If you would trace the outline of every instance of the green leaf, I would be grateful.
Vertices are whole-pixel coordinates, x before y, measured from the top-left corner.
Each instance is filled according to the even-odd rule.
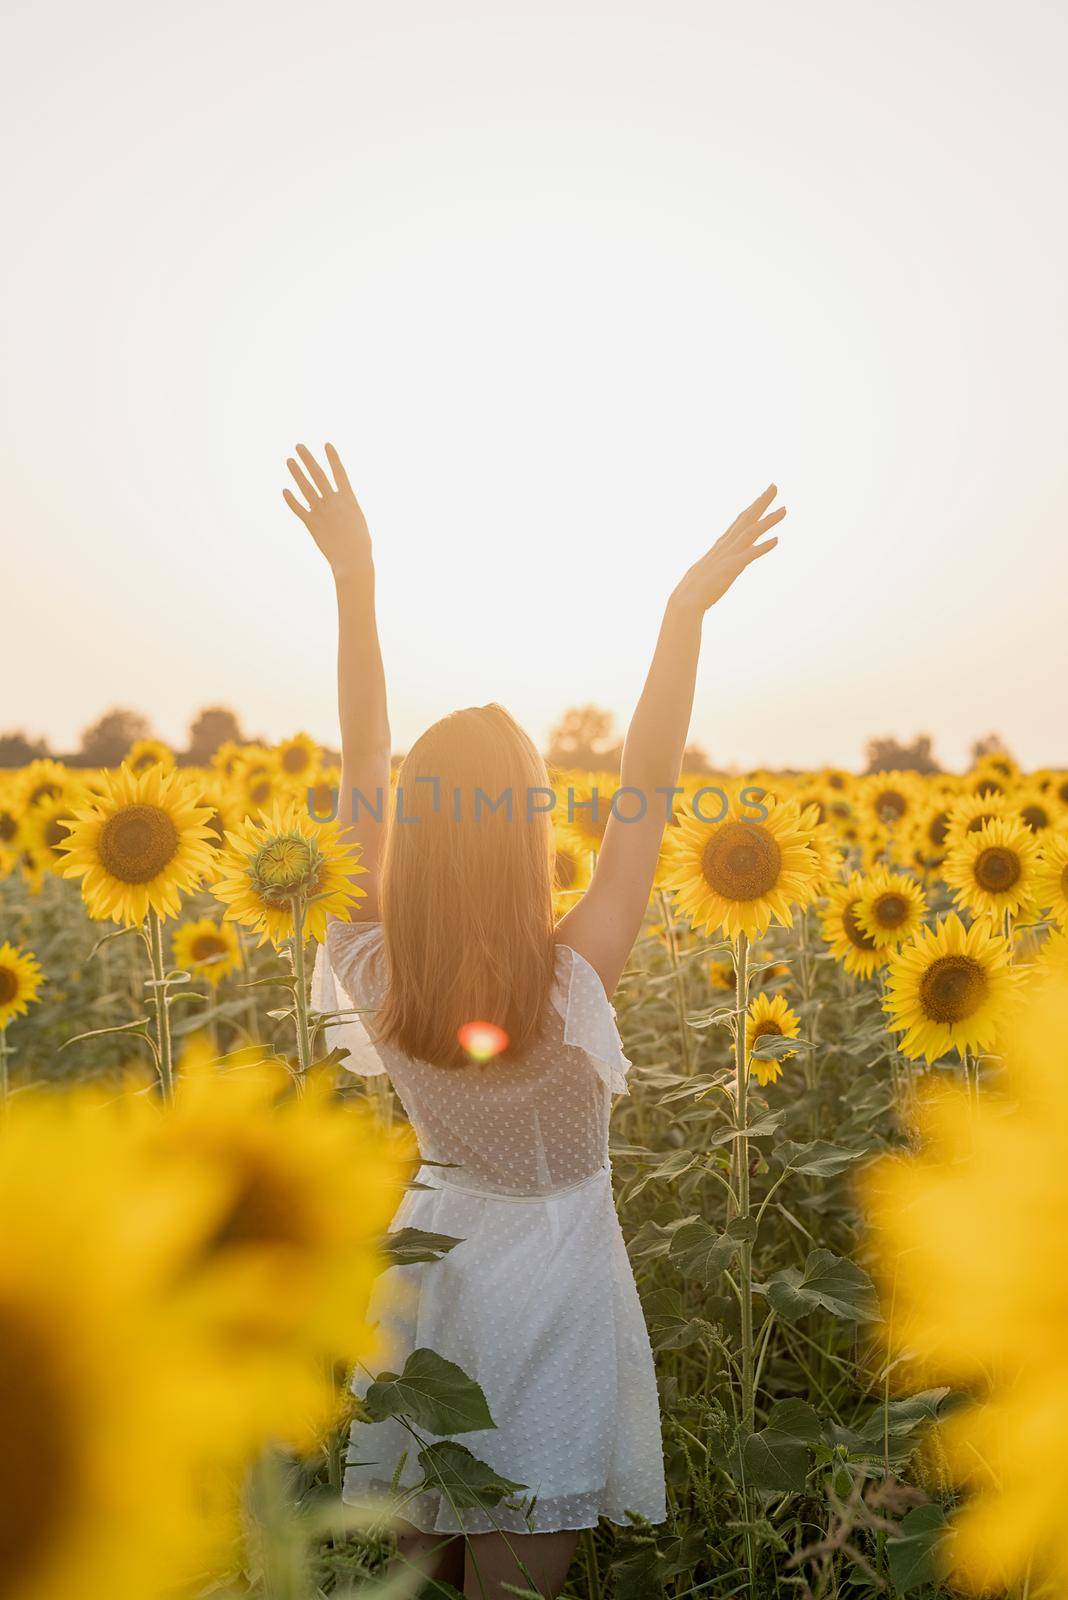
[[[676,1180],[696,1165],[697,1157],[694,1152],[684,1149],[670,1151],[645,1164],[645,1169],[628,1192],[628,1200],[633,1200],[650,1182],[664,1180]]]
[[[824,1309],[836,1317],[859,1322],[880,1320],[875,1288],[867,1274],[853,1262],[824,1249],[809,1252],[803,1271],[793,1266],[775,1274],[769,1281],[765,1292],[773,1309],[788,1322],[819,1308]]]
[[[649,1328],[650,1340],[654,1352],[685,1348],[699,1340],[708,1327],[702,1319],[689,1316],[683,1309],[681,1296],[677,1290],[666,1288],[656,1290],[644,1300],[644,1309]]]
[[[670,1261],[685,1277],[695,1279],[705,1285],[710,1284],[728,1264],[736,1248],[734,1240],[722,1236],[706,1222],[698,1217],[685,1223],[674,1231],[668,1253]]]
[[[886,1548],[891,1578],[895,1589],[900,1594],[905,1595],[926,1584],[937,1584],[943,1573],[949,1535],[945,1514],[938,1505],[932,1503],[913,1508],[904,1518],[897,1533],[887,1537]]]
[[[427,1231],[412,1227],[405,1227],[385,1235],[382,1245],[382,1252],[386,1258],[387,1265],[404,1265],[438,1260],[459,1243],[463,1242],[462,1238]]]
[[[768,1415],[766,1427],[796,1440],[814,1444],[822,1440],[823,1430],[819,1417],[814,1408],[806,1401],[791,1398],[780,1401],[773,1405]]]
[[[752,1139],[769,1136],[776,1132],[782,1122],[784,1115],[783,1111],[766,1112],[745,1128],[740,1130],[732,1126],[720,1128],[707,1136],[706,1143],[710,1146],[718,1146],[726,1144],[744,1135]]]
[[[815,1140],[801,1144],[786,1139],[774,1149],[773,1155],[783,1166],[799,1173],[828,1178],[838,1175],[866,1152],[847,1150],[823,1140]]]
[[[745,1438],[741,1446],[743,1481],[751,1487],[775,1491],[804,1491],[810,1460],[809,1449],[805,1444],[768,1429],[764,1429]]]
[[[787,1038],[779,1034],[767,1033],[759,1036],[752,1045],[749,1055],[754,1059],[764,1060],[773,1059],[781,1059],[797,1051],[812,1048],[808,1041],[798,1038]]]
[[[415,1425],[435,1434],[449,1435],[495,1427],[481,1388],[456,1365],[427,1348],[418,1348],[410,1355],[401,1374],[382,1372],[365,1395],[365,1405],[376,1421],[395,1416],[405,1416]]]
[[[746,1217],[738,1217],[731,1220],[725,1228],[725,1236],[732,1240],[753,1242],[757,1236],[757,1224],[756,1219],[753,1215]]]
[[[811,1463],[811,1447],[822,1438],[822,1427],[813,1406],[799,1399],[786,1399],[773,1406],[764,1428],[744,1439],[741,1446],[741,1465],[745,1482],[756,1488],[778,1491],[790,1490],[799,1492],[804,1489]]]
[[[418,1460],[423,1469],[427,1483],[442,1490],[455,1506],[491,1509],[500,1501],[526,1489],[526,1485],[505,1478],[462,1445],[446,1440],[434,1444],[419,1452]]]

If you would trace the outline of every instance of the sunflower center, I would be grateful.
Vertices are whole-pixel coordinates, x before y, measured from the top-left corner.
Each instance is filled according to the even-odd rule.
[[[4,1448],[0,1455],[0,1594],[13,1597],[37,1586],[38,1568],[50,1559],[65,1509],[69,1510],[76,1488],[73,1479],[69,1408],[47,1363],[40,1338],[15,1309],[0,1305],[0,1412],[4,1419]]]
[[[574,881],[577,873],[577,866],[573,857],[563,852],[557,852],[555,859],[554,875],[556,888],[560,890],[567,890]]]
[[[772,1019],[766,1019],[754,1025],[752,1037],[754,1041],[765,1036],[784,1036],[783,1030],[780,1024]]]
[[[1015,852],[1003,847],[992,846],[982,851],[976,860],[974,868],[975,880],[980,887],[993,893],[1006,892],[1016,884],[1021,875],[1020,861]]]
[[[257,851],[250,864],[250,879],[257,894],[269,905],[280,907],[287,905],[294,894],[311,894],[318,888],[321,875],[322,859],[314,844],[300,835],[273,836]]]
[[[204,962],[216,956],[228,954],[228,945],[223,937],[215,933],[204,933],[197,936],[193,942],[191,949],[191,954],[194,961]]]
[[[310,759],[307,751],[302,746],[294,746],[289,748],[284,752],[281,763],[282,767],[287,773],[296,774],[305,770],[309,764]]]
[[[775,837],[759,823],[726,822],[709,840],[703,853],[702,870],[705,880],[714,891],[725,899],[735,901],[749,901],[758,899],[772,890],[778,882],[781,866],[781,850]]]
[[[854,900],[844,907],[842,914],[842,924],[848,938],[855,947],[867,951],[873,951],[877,948],[875,942],[859,925],[856,918],[856,908],[858,901]]]
[[[241,1176],[231,1205],[207,1245],[211,1252],[250,1246],[284,1246],[307,1248],[308,1229],[303,1223],[303,1208],[289,1187],[279,1182],[277,1176],[263,1168],[250,1165]]]
[[[0,966],[0,1006],[7,1005],[17,997],[19,992],[19,982],[17,973],[9,967]]]
[[[43,799],[51,799],[59,796],[60,790],[57,784],[47,781],[38,785],[30,792],[28,804],[33,806]]]
[[[990,777],[986,777],[977,784],[975,791],[979,796],[984,797],[994,794],[999,794],[1004,792],[1002,783]]]
[[[208,842],[215,848],[223,848],[226,842],[224,822],[220,811],[214,810],[206,825],[213,837]]]
[[[270,799],[271,791],[271,786],[269,778],[263,778],[253,782],[249,790],[249,796],[253,803],[263,805]]]
[[[872,906],[874,918],[881,927],[892,929],[899,928],[908,916],[909,904],[904,896],[893,892],[883,894],[877,897]]]
[[[964,955],[946,955],[935,960],[922,976],[919,992],[921,1006],[929,1019],[937,1023],[950,1024],[965,1020],[979,1008],[987,994],[988,980],[980,964],[972,958]]]
[[[1,811],[0,816],[0,842],[8,842],[14,838],[18,830],[18,825],[14,816],[9,811]]]
[[[907,801],[899,791],[888,789],[879,793],[876,797],[875,808],[878,815],[884,822],[896,822],[903,817],[907,809]]]
[[[171,817],[161,807],[139,803],[126,806],[107,819],[99,835],[98,852],[102,864],[111,876],[125,883],[147,883],[163,871],[179,850],[179,835]]]
[[[981,831],[985,826],[997,816],[997,812],[990,812],[988,813],[980,813],[969,822],[966,831],[970,833]]]
[[[941,846],[945,841],[948,833],[949,817],[947,811],[940,811],[930,822],[928,828],[928,836],[931,842],[937,846]]]
[[[1043,830],[1050,826],[1050,819],[1044,808],[1037,804],[1031,804],[1024,807],[1020,813],[1021,819],[1031,831],[1038,832]]]

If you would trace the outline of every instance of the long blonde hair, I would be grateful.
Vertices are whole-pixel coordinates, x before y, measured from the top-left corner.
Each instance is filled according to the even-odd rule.
[[[472,1021],[493,1022],[509,1036],[503,1059],[516,1058],[537,1038],[553,977],[552,832],[546,806],[548,779],[545,764],[530,739],[501,706],[492,704],[454,712],[429,728],[409,751],[398,774],[398,796],[388,831],[381,880],[382,915],[389,969],[388,989],[375,1023],[378,1036],[411,1057],[442,1066],[465,1066],[470,1059],[457,1039],[459,1028]]]

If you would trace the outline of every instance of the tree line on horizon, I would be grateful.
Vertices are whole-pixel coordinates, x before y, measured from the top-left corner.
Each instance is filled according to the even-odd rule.
[[[56,752],[45,739],[30,739],[23,730],[0,733],[0,769],[19,768],[36,759],[53,758],[75,768],[105,768],[117,766],[136,741],[153,736],[149,718],[137,711],[119,707],[109,710],[83,731],[76,752]],[[551,732],[544,755],[550,764],[564,768],[618,773],[624,744],[616,732],[613,713],[592,703],[568,708]],[[179,765],[205,766],[224,743],[255,744],[272,742],[244,733],[238,715],[226,706],[212,706],[201,710],[189,725],[186,748],[175,752]],[[930,775],[944,770],[934,754],[932,737],[922,733],[906,744],[892,736],[873,737],[865,745],[866,773],[907,770]],[[683,771],[712,771],[717,765],[699,744],[689,744],[684,752]],[[972,742],[972,761],[1007,747],[997,734],[992,733]],[[334,764],[340,760],[339,751],[323,746],[324,759]]]

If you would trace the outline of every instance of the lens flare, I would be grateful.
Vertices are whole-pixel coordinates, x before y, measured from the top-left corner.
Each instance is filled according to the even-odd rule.
[[[475,1062],[487,1062],[502,1052],[508,1046],[508,1036],[504,1029],[493,1023],[477,1020],[466,1023],[459,1028],[457,1037],[462,1047]]]

